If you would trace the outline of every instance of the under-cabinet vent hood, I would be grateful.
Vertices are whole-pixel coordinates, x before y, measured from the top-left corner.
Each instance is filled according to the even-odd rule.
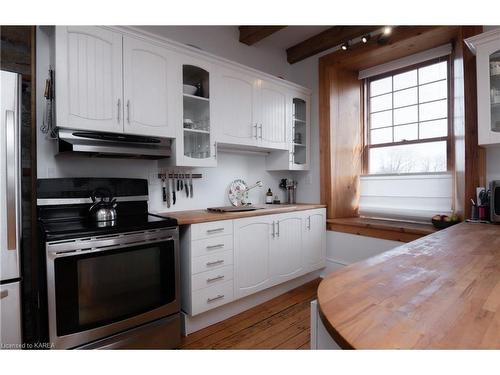
[[[65,129],[59,129],[59,153],[76,152],[81,153],[85,153],[90,156],[98,157],[121,158],[154,159],[153,160],[171,157],[171,140],[164,138],[120,134],[101,132],[71,130]]]

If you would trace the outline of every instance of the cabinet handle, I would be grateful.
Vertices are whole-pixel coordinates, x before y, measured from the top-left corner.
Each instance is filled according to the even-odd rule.
[[[214,157],[216,160],[217,156],[217,142],[214,142]]]
[[[311,218],[309,215],[308,220],[308,225],[307,229],[310,230],[311,230]]]
[[[207,298],[207,303],[213,302],[214,301],[219,300],[225,297],[224,295],[217,295],[216,297],[212,298]]]
[[[275,238],[275,223],[273,220],[272,227],[272,237]]]
[[[2,299],[8,297],[8,290],[4,290],[0,291],[0,299]]]
[[[206,249],[210,250],[214,249],[223,248],[224,246],[224,244],[218,244],[216,245],[212,245],[206,246]]]
[[[130,100],[127,100],[127,122],[130,123]]]
[[[255,128],[255,134],[254,138],[257,139],[258,139],[258,125],[256,122],[255,125],[252,125],[252,128]]]
[[[213,229],[209,229],[205,231],[209,234],[218,232],[223,231],[224,231],[224,228],[217,228]]]
[[[220,264],[224,263],[224,260],[216,260],[218,261],[208,262],[206,264],[207,266],[211,266]]]
[[[224,279],[224,275],[219,275],[213,278],[209,278],[207,279],[207,283],[213,282],[219,280]]]
[[[276,235],[278,237],[280,237],[280,222],[278,221],[276,222],[277,226],[277,230]]]
[[[263,137],[263,135],[262,124],[259,124],[260,128],[260,139],[264,138]]]
[[[121,117],[121,99],[118,99],[117,104],[117,122],[120,123]]]

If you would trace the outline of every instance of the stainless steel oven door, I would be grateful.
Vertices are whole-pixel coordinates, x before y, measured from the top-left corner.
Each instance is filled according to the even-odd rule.
[[[50,342],[57,348],[73,348],[175,313],[180,310],[179,245],[178,228],[173,228],[159,229],[48,242],[46,243],[47,263],[47,282]]]

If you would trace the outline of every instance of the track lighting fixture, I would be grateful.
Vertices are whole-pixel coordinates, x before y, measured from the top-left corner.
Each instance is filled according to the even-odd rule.
[[[368,34],[361,37],[361,41],[364,45],[365,44],[370,40],[370,34]]]
[[[349,42],[344,42],[341,46],[341,48],[343,51],[347,51],[349,48]]]

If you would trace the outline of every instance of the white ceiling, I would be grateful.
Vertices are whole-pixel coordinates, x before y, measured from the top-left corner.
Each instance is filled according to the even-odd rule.
[[[260,41],[255,44],[255,46],[265,45],[284,50],[317,34],[333,26],[323,26],[315,25],[313,26],[289,26],[274,33]]]

